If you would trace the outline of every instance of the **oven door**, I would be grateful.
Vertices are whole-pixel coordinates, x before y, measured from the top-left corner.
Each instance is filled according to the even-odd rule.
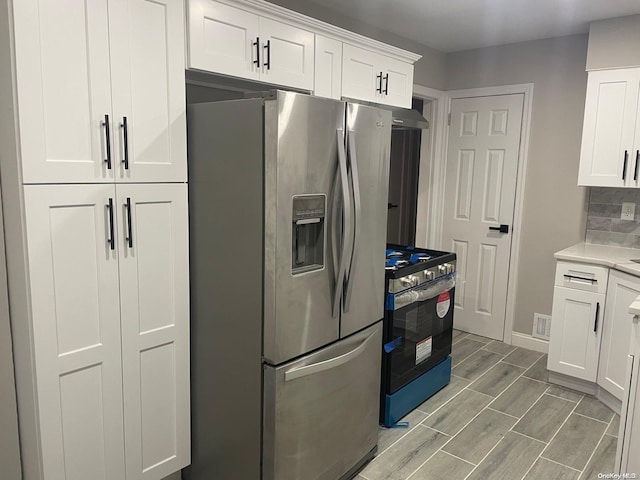
[[[383,354],[386,377],[386,394],[391,394],[416,378],[447,357],[451,352],[455,286],[455,278],[451,276],[395,295],[393,301],[388,303]]]

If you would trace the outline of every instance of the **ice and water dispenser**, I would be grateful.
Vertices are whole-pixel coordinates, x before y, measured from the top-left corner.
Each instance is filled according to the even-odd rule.
[[[292,275],[323,269],[325,234],[324,236],[326,196],[322,195],[301,195],[293,197],[292,206]]]

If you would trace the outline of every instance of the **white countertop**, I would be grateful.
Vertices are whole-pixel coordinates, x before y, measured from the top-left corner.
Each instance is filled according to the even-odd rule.
[[[562,260],[602,265],[611,268],[636,276],[640,277],[640,263],[631,262],[631,259],[640,259],[640,249],[637,249],[582,243],[577,244],[555,253],[554,256],[557,260]],[[640,315],[640,296],[629,306],[629,313],[635,315]]]

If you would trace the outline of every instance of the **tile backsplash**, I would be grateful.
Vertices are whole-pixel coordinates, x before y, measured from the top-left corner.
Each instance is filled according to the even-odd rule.
[[[587,243],[640,248],[640,189],[624,189],[594,187],[590,189],[585,242]],[[621,220],[622,202],[632,202],[636,204],[636,220]]]

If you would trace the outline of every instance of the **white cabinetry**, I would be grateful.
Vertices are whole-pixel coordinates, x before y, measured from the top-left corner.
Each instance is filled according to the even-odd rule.
[[[116,178],[126,181],[186,181],[186,131],[184,77],[184,9],[182,0],[114,0],[107,5],[105,0],[89,2],[74,0],[66,3],[26,0],[14,4],[16,69],[20,134],[24,140],[21,145],[23,183],[112,182]]]
[[[319,35],[316,35],[315,42],[315,68],[314,95],[319,96],[337,99],[341,99],[342,65],[342,42]]]
[[[250,11],[212,0],[189,0],[189,67],[191,68],[307,90],[313,90],[314,80],[314,33],[264,17]]]
[[[15,61],[6,69],[15,72],[15,93],[0,75],[0,121],[11,142],[0,142],[0,164],[7,217],[7,250],[24,480],[140,479],[159,480],[190,463],[188,232],[185,93],[184,4],[182,0],[109,0],[52,2],[47,0],[15,0],[10,20],[0,12],[0,54]],[[14,25],[12,30],[4,28],[7,20]]]
[[[413,65],[399,61],[376,52],[351,45],[343,44],[342,93],[344,97],[364,100],[384,104],[395,105],[410,108],[413,83]]]
[[[632,315],[628,313],[629,306],[640,294],[640,279],[617,271],[611,271],[607,292],[607,300],[603,325],[597,381],[598,385],[602,387],[622,401],[625,390],[625,379],[628,351],[624,346],[628,344],[631,331]]]
[[[615,469],[619,473],[636,473],[640,471],[640,433],[640,320],[638,316],[634,316],[631,325],[631,338],[629,354],[625,356],[626,362],[625,391],[621,414],[621,421]]]
[[[589,72],[587,88],[578,184],[584,186],[639,187],[640,177],[640,68],[595,71]]]
[[[608,272],[607,268],[589,265],[558,262],[557,266],[552,315],[552,326],[549,347],[548,370],[595,383],[597,377],[599,356]]]

